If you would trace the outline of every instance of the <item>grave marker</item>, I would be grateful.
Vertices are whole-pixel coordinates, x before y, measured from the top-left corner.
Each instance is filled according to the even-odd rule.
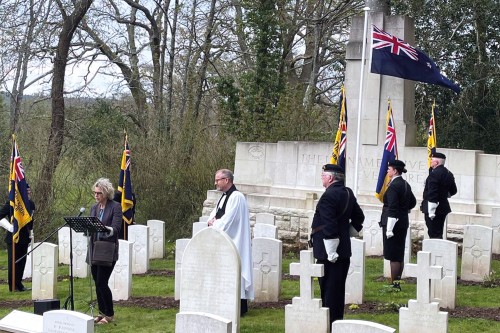
[[[231,321],[233,333],[239,332],[240,305],[241,264],[237,249],[227,234],[214,228],[205,228],[197,233],[187,245],[182,258],[182,270],[180,286],[180,313],[193,312],[201,314],[212,314]]]
[[[299,333],[308,332],[323,333],[330,332],[329,309],[321,306],[321,299],[312,298],[314,295],[312,285],[314,277],[322,277],[324,274],[324,266],[321,264],[314,264],[313,252],[308,250],[302,250],[300,253],[300,263],[294,263],[290,264],[290,275],[300,275],[300,297],[294,297],[291,304],[286,305],[285,310],[285,333]]]
[[[461,275],[461,280],[481,282],[485,280],[485,278],[489,276],[491,268],[492,248],[493,230],[490,228],[478,225],[466,225],[464,228],[464,235],[462,252]]]
[[[128,241],[133,242],[132,261],[132,274],[143,274],[147,272],[149,268],[149,227],[142,225],[130,225],[128,228]]]
[[[255,302],[277,302],[279,298],[281,286],[282,264],[282,242],[276,239],[264,238],[254,238],[252,242],[252,251],[253,265]]]
[[[158,220],[148,220],[147,225],[149,228],[149,258],[152,259],[163,258],[165,249],[165,222]]]

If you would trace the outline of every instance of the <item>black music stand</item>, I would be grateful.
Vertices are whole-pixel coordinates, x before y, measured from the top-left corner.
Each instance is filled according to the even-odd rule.
[[[64,219],[71,229],[77,232],[83,232],[86,236],[90,237],[91,234],[98,232],[108,232],[108,230],[97,217],[91,216],[93,217],[64,217]],[[70,294],[69,298],[71,310],[74,310],[73,269],[73,263],[72,240],[72,232],[70,229]],[[89,254],[89,258],[93,258],[90,252]],[[67,303],[68,299],[65,303],[65,308]],[[89,245],[89,252],[91,247]]]

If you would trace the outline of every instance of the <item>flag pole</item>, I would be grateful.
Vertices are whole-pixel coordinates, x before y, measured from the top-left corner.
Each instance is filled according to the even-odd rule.
[[[354,195],[357,196],[358,192],[358,165],[360,144],[361,126],[362,107],[363,93],[365,61],[366,46],[367,30],[368,14],[371,8],[367,7],[364,7],[363,9],[365,13],[364,22],[363,40],[362,49],[362,53],[360,71],[360,84],[358,102],[358,111],[357,128],[356,145],[354,165],[355,166],[354,185]]]

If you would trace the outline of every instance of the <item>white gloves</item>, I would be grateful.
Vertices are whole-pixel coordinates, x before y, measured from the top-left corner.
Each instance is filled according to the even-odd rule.
[[[12,233],[13,231],[13,225],[5,218],[4,218],[0,220],[0,226],[2,227],[6,230]]]
[[[328,256],[328,260],[334,264],[337,260],[339,256],[337,252],[336,253],[340,240],[337,238],[334,239],[323,239],[324,243],[326,252]]]
[[[398,220],[397,218],[392,217],[388,217],[387,224],[387,228],[386,233],[387,239],[388,239],[394,236],[393,229],[395,225]]]
[[[431,220],[435,218],[435,213],[437,208],[439,204],[439,201],[438,203],[428,202],[428,213],[429,217]]]
[[[359,232],[350,224],[349,225],[349,233],[350,237],[355,237],[359,236]]]
[[[109,237],[113,236],[114,232],[113,228],[109,226],[106,226],[107,230],[108,228],[109,234],[105,235],[108,237]]]

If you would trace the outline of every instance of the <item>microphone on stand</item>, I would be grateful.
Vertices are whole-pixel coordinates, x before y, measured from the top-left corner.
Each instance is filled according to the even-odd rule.
[[[85,207],[81,207],[80,210],[80,212],[77,217],[79,217],[84,213],[85,209]]]

